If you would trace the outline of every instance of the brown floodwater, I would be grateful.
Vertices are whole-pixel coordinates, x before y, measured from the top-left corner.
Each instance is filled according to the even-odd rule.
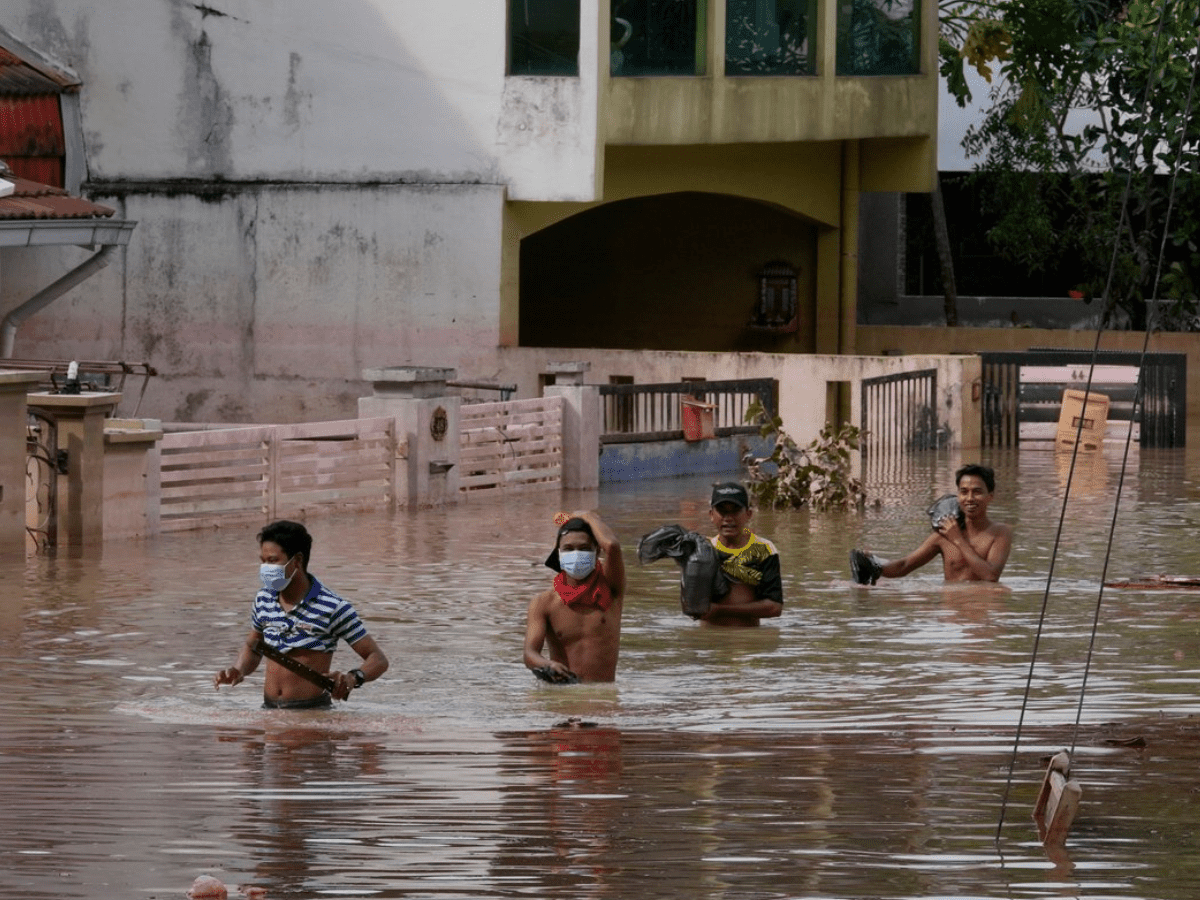
[[[1039,449],[985,454],[1000,478],[992,517],[1016,525],[1016,544],[1002,586],[944,586],[937,562],[907,578],[864,589],[848,581],[847,551],[861,545],[889,557],[911,550],[926,534],[925,505],[950,487],[957,458],[929,453],[868,475],[872,505],[862,514],[759,511],[754,522],[784,556],[785,614],[757,629],[710,629],[681,616],[673,563],[635,564],[637,537],[671,521],[707,532],[708,476],[616,485],[588,495],[539,494],[415,512],[313,518],[313,572],[354,602],[393,663],[388,674],[330,712],[261,711],[261,672],[236,689],[212,689],[212,672],[231,663],[247,628],[258,563],[252,528],[178,535],[6,566],[0,604],[0,791],[0,898],[180,898],[199,874],[266,889],[268,898],[638,898],[1193,898],[1200,895],[1198,764],[1200,760],[1200,591],[1101,588],[1123,448],[1077,460],[1066,518],[1058,528],[1070,457]],[[552,543],[554,512],[597,505],[622,538],[631,570],[618,679],[613,685],[554,687],[537,682],[520,663],[525,604],[551,577],[541,563]],[[1107,570],[1110,580],[1157,574],[1200,575],[1200,488],[1192,455],[1132,450]],[[1030,818],[1049,754],[1071,746],[1084,800],[1063,853],[1046,853]]]

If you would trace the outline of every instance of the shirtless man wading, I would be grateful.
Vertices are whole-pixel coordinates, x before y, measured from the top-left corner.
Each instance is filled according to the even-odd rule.
[[[619,651],[622,607],[626,581],[621,546],[615,534],[594,511],[579,511],[558,529],[555,547],[545,563],[557,573],[551,587],[536,596],[528,606],[524,653],[524,664],[542,679],[554,683],[614,681]]]
[[[923,566],[940,554],[943,558],[944,576],[947,582],[985,581],[994,582],[999,580],[1011,550],[1012,530],[1010,526],[992,522],[986,513],[994,495],[995,479],[993,470],[985,465],[969,464],[956,471],[957,500],[965,516],[965,531],[960,529],[955,515],[946,516],[918,548],[903,558],[883,563],[879,575],[890,578],[901,577]]]

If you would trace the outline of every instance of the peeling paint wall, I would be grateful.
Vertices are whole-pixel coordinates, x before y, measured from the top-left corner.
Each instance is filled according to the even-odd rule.
[[[93,179],[101,181],[219,177],[233,180],[336,181],[497,182],[499,173],[496,134],[504,82],[504,4],[462,0],[371,2],[367,0],[211,0],[201,3],[155,0],[9,0],[0,13],[0,24],[75,66],[84,80],[83,112]]]
[[[124,252],[124,279],[138,288],[123,291],[113,266],[25,324],[18,336],[17,356],[39,354],[26,348],[56,347],[79,358],[118,358],[152,362],[161,373],[148,390],[141,413],[169,421],[282,422],[355,416],[357,398],[371,391],[360,381],[363,368],[397,364],[454,365],[476,372],[481,356],[490,369],[498,340],[494,301],[499,264],[500,190],[482,186],[330,186],[257,189],[208,198],[141,193],[104,201],[121,205],[128,217],[139,221],[136,238]],[[81,339],[99,327],[96,343]],[[36,279],[22,278],[21,283],[32,289]]]
[[[595,46],[586,76],[567,85],[505,88],[505,3],[474,0],[345,0],[206,0],[202,3],[150,0],[8,0],[0,10],[0,25],[76,69],[85,84],[80,97],[88,171],[85,194],[138,224],[131,242],[109,267],[21,326],[15,356],[145,360],[160,369],[139,412],[168,421],[289,421],[354,416],[366,367],[407,364],[456,367],[468,378],[496,372],[503,204],[510,189],[530,199],[592,198],[596,175]],[[0,310],[10,310],[87,256],[72,247],[0,252]],[[596,0],[583,0],[589,16],[596,17]]]

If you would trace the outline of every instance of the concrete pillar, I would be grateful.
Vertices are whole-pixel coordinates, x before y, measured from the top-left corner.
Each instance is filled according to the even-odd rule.
[[[38,372],[0,371],[0,556],[24,556],[26,548],[27,394],[44,377]]]
[[[104,492],[104,532],[106,540],[154,537],[161,532],[161,454],[159,443],[163,435],[161,421],[149,419],[109,419],[105,421]]]
[[[584,373],[591,367],[587,362],[550,363],[548,373],[555,375],[555,383],[545,388],[545,396],[562,396],[563,462],[562,485],[564,489],[593,489],[599,487],[599,472],[600,438],[602,422],[598,385],[583,384]]]
[[[58,450],[66,452],[67,475],[58,477],[57,512],[58,516],[57,546],[77,547],[102,541],[104,536],[103,520],[104,480],[104,425],[106,417],[114,411],[122,396],[118,393],[57,394],[48,392],[34,392],[27,395],[28,406],[56,422]]]
[[[435,506],[457,502],[460,479],[458,465],[460,457],[459,422],[461,398],[449,395],[446,382],[456,378],[456,370],[451,368],[399,366],[365,369],[362,377],[373,384],[373,396],[359,398],[359,418],[389,417],[396,422],[397,437],[406,443],[406,485],[396,485],[396,504],[416,508]]]
[[[959,446],[964,451],[978,450],[982,444],[983,384],[981,356],[964,356],[954,358],[961,366],[961,374],[958,380],[959,391],[950,411],[951,416],[957,416],[957,432]]]

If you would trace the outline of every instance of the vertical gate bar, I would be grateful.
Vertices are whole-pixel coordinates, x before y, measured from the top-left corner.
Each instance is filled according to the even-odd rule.
[[[940,430],[940,424],[938,418],[938,386],[937,373],[935,369],[931,374],[929,378],[930,400],[932,415],[931,427],[934,429],[934,445],[936,449],[941,449]]]
[[[1010,365],[1005,367],[1004,381],[1005,380],[1004,402],[1005,416],[1005,447],[1016,447],[1019,441],[1019,424],[1018,420],[1019,400],[1019,387],[1017,383],[1019,379],[1014,378],[1014,367]]]
[[[982,446],[987,447],[991,446],[990,431],[990,414],[989,403],[991,379],[991,363],[984,363],[981,367],[980,389],[981,409],[980,433]]]
[[[1156,372],[1152,366],[1143,366],[1139,372],[1137,385],[1141,390],[1141,409],[1131,411],[1140,417],[1139,445],[1143,447],[1158,446],[1157,439],[1157,411],[1156,407],[1157,395],[1159,386],[1155,377]],[[1135,388],[1135,397],[1137,392]]]
[[[860,420],[861,438],[860,445],[862,457],[865,461],[870,457],[871,445],[869,426],[870,399],[869,398],[870,388],[868,380],[864,379],[860,385]]]
[[[881,386],[881,401],[877,425],[882,436],[881,461],[885,461],[891,454],[893,438],[892,427],[894,420],[894,383],[885,381]]]
[[[892,415],[891,420],[892,427],[891,430],[890,451],[889,456],[894,457],[897,451],[898,433],[901,427],[899,421],[902,414],[902,401],[900,395],[900,386],[897,382],[893,381],[890,386]]]

